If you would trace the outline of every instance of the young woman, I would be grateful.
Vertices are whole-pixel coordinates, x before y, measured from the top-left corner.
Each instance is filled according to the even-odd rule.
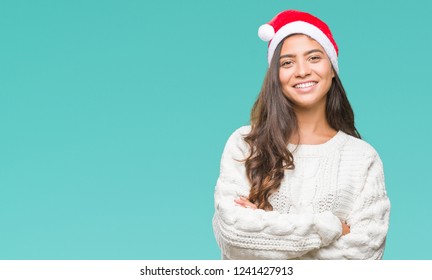
[[[215,190],[215,214],[213,220],[214,233],[224,259],[382,259],[389,222],[390,203],[385,188],[382,162],[373,147],[361,139],[354,125],[354,115],[338,75],[338,49],[328,26],[321,20],[307,13],[290,10],[276,15],[269,23],[260,27],[259,35],[263,40],[270,41],[268,48],[269,67],[260,93],[251,111],[251,125],[240,127],[229,137],[222,156],[220,173]]]

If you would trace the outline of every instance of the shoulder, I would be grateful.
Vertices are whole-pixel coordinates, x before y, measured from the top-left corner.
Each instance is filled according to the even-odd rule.
[[[377,151],[371,144],[364,140],[346,134],[346,140],[341,150],[340,156],[341,156],[340,160],[343,166],[347,166],[348,164],[350,170],[358,170],[355,172],[366,172],[373,166],[383,169],[383,163]]]
[[[249,134],[251,130],[251,126],[250,125],[246,125],[238,128],[233,132],[231,134],[228,139],[227,144],[240,144],[244,142],[245,144],[244,137],[245,137]]]
[[[340,154],[339,178],[347,184],[353,186],[357,195],[365,191],[366,186],[368,193],[379,191],[384,191],[381,193],[385,193],[384,174],[384,166],[378,153],[372,145],[366,141],[352,136],[348,136]],[[377,182],[380,186],[375,186]]]
[[[235,137],[239,138],[239,137],[243,138],[245,136],[250,133],[251,129],[251,127],[250,125],[246,125],[238,128],[232,133],[230,137]]]
[[[249,125],[245,125],[247,126],[242,126],[238,128],[233,132],[232,132],[227,141],[224,148],[225,152],[230,151],[237,151],[243,154],[244,154],[249,151],[249,146],[244,139],[250,132],[251,130],[251,126]]]
[[[343,146],[342,151],[349,155],[350,155],[363,158],[379,158],[378,152],[376,150],[371,144],[362,139],[357,138],[347,134],[345,134],[346,136],[346,141],[344,145]]]

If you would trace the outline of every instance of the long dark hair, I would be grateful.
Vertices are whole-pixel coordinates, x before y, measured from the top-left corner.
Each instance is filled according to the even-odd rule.
[[[269,196],[279,188],[286,169],[294,169],[293,156],[287,147],[291,136],[298,128],[297,119],[293,108],[293,104],[283,93],[279,79],[279,59],[283,43],[286,38],[280,42],[275,51],[258,97],[251,110],[251,131],[244,139],[250,147],[250,154],[245,160],[246,173],[251,185],[249,200],[257,205],[259,209],[270,210],[274,209],[268,200]],[[354,124],[354,114],[341,82],[336,71],[326,98],[326,117],[329,124],[333,129],[342,131],[357,138],[361,137]]]

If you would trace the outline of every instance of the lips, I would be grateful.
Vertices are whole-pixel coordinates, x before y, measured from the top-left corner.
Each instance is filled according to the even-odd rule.
[[[313,86],[317,84],[319,82],[313,81],[308,81],[310,82],[306,82],[295,84],[294,87],[295,88],[299,89],[312,87]]]

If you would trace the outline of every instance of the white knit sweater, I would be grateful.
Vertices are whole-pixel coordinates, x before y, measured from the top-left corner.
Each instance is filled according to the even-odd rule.
[[[382,259],[389,222],[390,203],[385,188],[382,162],[373,147],[364,141],[348,135],[340,131],[326,143],[317,145],[288,145],[288,149],[293,153],[295,170],[285,170],[285,176],[278,191],[270,196],[269,200],[273,207],[273,211],[256,210],[237,206],[234,200],[240,196],[248,196],[251,188],[246,176],[244,162],[235,161],[245,159],[249,154],[249,146],[242,138],[250,132],[250,126],[243,126],[235,131],[228,139],[222,156],[220,173],[215,190],[215,214],[213,220],[214,233],[224,259]],[[341,237],[342,229],[340,220],[346,221],[350,226],[350,233]]]

